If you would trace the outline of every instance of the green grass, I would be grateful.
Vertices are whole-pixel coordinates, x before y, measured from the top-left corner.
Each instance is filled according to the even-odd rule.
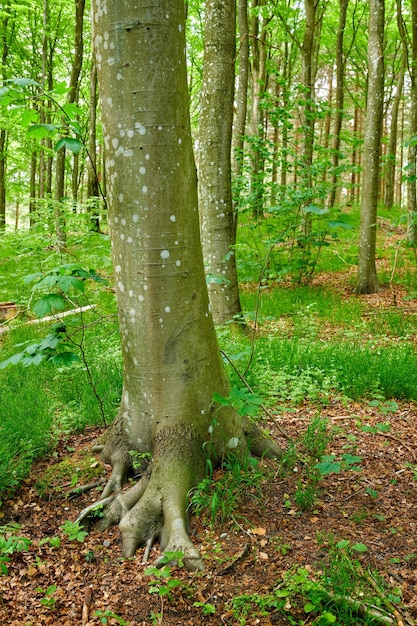
[[[16,365],[0,376],[0,397],[1,415],[0,438],[0,498],[7,489],[16,487],[29,471],[33,460],[48,451],[52,443],[53,406],[47,390],[48,377],[34,370],[30,371]]]
[[[105,285],[88,280],[87,292],[72,300],[75,306],[95,303],[96,309],[83,315],[65,318],[68,334],[76,344],[82,343],[85,359],[77,346],[72,349],[82,360],[68,367],[57,366],[47,362],[27,367],[11,366],[0,370],[0,404],[2,413],[0,447],[0,499],[9,490],[15,488],[28,472],[34,459],[50,450],[57,438],[64,432],[82,430],[89,425],[103,423],[103,412],[106,423],[110,423],[116,414],[122,387],[121,353],[119,340],[114,293]],[[55,252],[45,232],[24,232],[5,234],[0,243],[1,272],[0,287],[0,300],[14,300],[25,310],[39,295],[32,296],[31,285],[25,284],[24,277],[28,274],[45,271],[66,263],[78,263],[87,269],[93,269],[105,276],[111,276],[110,247],[108,237],[90,233],[69,234],[67,251],[61,255]],[[10,331],[2,336],[0,362],[45,338],[52,324],[30,325],[13,322]],[[28,320],[27,314],[18,320],[23,323]],[[91,375],[87,375],[86,362]]]
[[[226,329],[219,329],[220,344],[242,373],[251,364],[245,376],[256,393],[264,397],[269,406],[285,409],[308,400],[315,403],[326,404],[335,398],[380,401],[402,399],[417,400],[417,354],[410,339],[415,335],[416,314],[393,307],[368,313],[364,299],[340,294],[330,288],[303,284],[288,286],[288,282],[265,284],[260,291],[254,288],[242,290],[241,298],[248,320],[257,319],[261,329],[252,346],[251,335],[239,335]],[[85,360],[70,367],[59,367],[45,362],[36,367],[13,366],[0,371],[0,398],[2,410],[0,449],[0,496],[10,487],[14,488],[29,470],[34,457],[48,451],[60,433],[83,429],[90,424],[109,422],[116,414],[122,387],[121,360],[114,292],[107,286],[90,280],[86,295],[80,293],[75,305],[96,304],[96,310],[84,315],[82,320],[68,317],[65,323],[72,338],[79,344],[82,336],[81,321],[85,327],[83,342]],[[89,232],[70,215],[67,249],[62,255],[55,252],[53,238],[41,227],[31,232],[8,233],[0,240],[0,300],[14,300],[25,309],[36,300],[23,278],[28,274],[46,271],[66,263],[75,263],[112,279],[109,236]],[[275,217],[255,228],[247,219],[239,229],[238,260],[241,278],[256,284],[277,222]],[[338,231],[338,240],[323,249],[318,266],[328,272],[344,268],[356,262],[358,210],[352,209],[342,215],[355,229]],[[22,350],[15,344],[36,343],[49,333],[49,325],[29,326],[13,323],[13,330],[2,337],[1,361]],[[416,259],[413,251],[405,244],[397,255],[394,283],[406,288],[410,298],[417,297]],[[388,262],[380,275],[383,282],[391,279],[395,245],[386,248],[383,237],[378,240],[380,257],[387,255]],[[232,384],[241,387],[243,383],[233,369],[227,364]],[[383,217],[394,223],[401,215],[395,211]]]

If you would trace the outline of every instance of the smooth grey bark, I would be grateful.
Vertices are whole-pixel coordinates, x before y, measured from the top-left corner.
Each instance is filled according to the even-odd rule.
[[[0,231],[5,228],[6,220],[6,154],[7,138],[8,134],[6,129],[2,128],[0,131]],[[1,56],[1,73],[3,85],[7,78],[7,74],[6,70],[7,66],[7,60],[10,48],[10,42],[9,23],[11,15],[10,5],[10,1],[8,0],[4,2],[3,11],[3,15],[1,23],[1,43],[2,47]],[[14,23],[11,30],[14,32]]]
[[[384,200],[386,208],[391,209],[394,203],[395,177],[397,156],[398,119],[401,99],[403,94],[404,78],[407,65],[408,53],[405,30],[403,21],[401,0],[396,0],[397,8],[397,22],[401,43],[401,63],[396,83],[396,87],[391,109],[389,140],[386,158],[385,181],[385,193]]]
[[[236,241],[236,221],[232,200],[231,171],[231,151],[235,66],[236,0],[207,0],[205,7],[204,58],[199,129],[198,184],[202,247],[212,314],[215,324],[222,325],[241,315],[241,311],[234,245]]]
[[[317,61],[322,21],[325,5],[321,6],[320,0],[304,0],[305,18],[305,26],[303,42],[301,47],[302,59],[302,74],[303,106],[302,115],[303,137],[302,164],[300,175],[301,182],[303,186],[302,191],[306,196],[305,206],[311,203],[314,197],[313,171],[315,127],[316,116],[315,107],[315,82],[317,71]],[[312,223],[311,214],[307,213],[304,218],[303,231],[305,238],[310,235]]]
[[[240,204],[240,195],[239,180],[242,174],[243,160],[244,137],[246,130],[247,107],[248,95],[249,73],[249,34],[248,11],[248,4],[247,0],[237,0],[238,47],[237,57],[238,65],[237,85],[235,96],[235,111],[233,121],[231,162],[232,170],[232,176],[235,178],[236,188],[234,192],[235,224],[235,229],[237,225],[237,214]]]
[[[106,160],[107,196],[124,371],[122,398],[118,414],[108,434],[102,457],[112,465],[112,475],[100,500],[105,506],[102,525],[119,523],[125,556],[133,555],[137,547],[159,539],[162,550],[180,550],[185,553],[184,564],[191,569],[202,569],[202,562],[187,533],[186,513],[188,492],[204,476],[206,455],[215,463],[229,448],[246,453],[247,443],[242,422],[229,407],[215,407],[212,400],[214,391],[226,397],[229,389],[218,346],[209,306],[200,240],[196,173],[191,138],[185,52],[185,5],[183,0],[156,0],[151,4],[144,0],[93,0],[93,33],[98,75]],[[152,457],[141,479],[128,491],[120,493],[132,462],[132,450]],[[256,435],[252,443],[262,444],[263,438]],[[271,451],[279,455],[279,449],[272,443]]]
[[[344,81],[346,61],[343,49],[347,10],[348,6],[349,0],[339,0],[339,22],[337,34],[336,51],[336,79],[335,102],[335,111],[333,133],[334,134],[332,160],[332,176],[331,187],[328,204],[330,208],[334,207],[337,196],[337,186],[339,179],[338,169],[340,156],[341,133],[344,110]]]
[[[90,76],[89,120],[88,151],[87,197],[90,202],[89,207],[91,214],[91,231],[99,232],[100,228],[99,211],[99,185],[97,167],[97,134],[96,130],[97,120],[97,70],[94,56],[93,54]]]
[[[417,0],[411,0],[411,54],[410,69],[411,93],[409,131],[410,135],[410,141],[408,151],[407,176],[407,206],[409,214],[410,227],[409,236],[410,242],[415,246],[417,242],[417,167],[416,163],[417,159]]]
[[[274,17],[264,18],[261,12],[254,10],[250,22],[250,37],[251,59],[250,69],[251,89],[250,132],[250,183],[252,212],[255,219],[262,218],[264,213],[264,180],[265,174],[264,169],[265,165],[261,147],[265,137],[265,112],[260,105],[263,93],[266,91],[268,76],[266,64],[267,56],[267,25]],[[252,9],[257,9],[266,5],[266,0],[252,0]]]
[[[358,268],[356,290],[357,294],[372,293],[378,291],[378,283],[375,257],[376,241],[378,189],[382,124],[384,96],[384,22],[385,4],[384,0],[370,0],[370,8],[368,44],[368,89],[362,167],[363,167],[358,260]]]
[[[78,92],[78,82],[81,71],[83,59],[83,31],[85,0],[75,0],[74,48],[74,54],[69,85],[69,89],[66,99],[67,103],[73,103],[76,101]],[[59,248],[66,240],[65,212],[62,209],[62,203],[65,193],[65,146],[57,154],[55,165],[55,184],[54,193],[55,227],[57,240]],[[67,128],[67,120],[63,117],[63,127]]]

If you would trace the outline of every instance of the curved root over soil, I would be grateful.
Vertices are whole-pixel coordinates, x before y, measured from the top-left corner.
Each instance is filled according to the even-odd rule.
[[[137,482],[127,490],[121,490],[127,481],[132,462],[128,454],[113,454],[112,473],[100,499],[82,511],[76,521],[80,523],[96,523],[99,528],[104,529],[115,524],[119,524],[122,540],[122,552],[125,557],[131,557],[139,547],[146,546],[145,559],[154,542],[159,540],[161,552],[182,552],[184,565],[190,571],[204,570],[203,562],[198,551],[189,538],[188,497],[190,490],[204,478],[206,459],[203,443],[198,435],[187,427],[176,427],[172,430],[162,429],[154,439],[153,456]],[[249,450],[253,455],[279,459],[282,455],[282,450],[254,424],[248,421],[244,425],[244,432]],[[160,557],[154,564],[159,565],[164,557]]]

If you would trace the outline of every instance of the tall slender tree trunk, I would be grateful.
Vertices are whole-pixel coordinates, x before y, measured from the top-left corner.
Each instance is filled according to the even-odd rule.
[[[6,129],[0,129],[0,230],[3,230],[5,228],[6,220],[6,155],[7,133]]]
[[[83,58],[83,31],[85,0],[75,0],[74,50],[74,54],[67,98],[67,103],[74,103],[77,98],[78,84],[79,76],[81,71]],[[66,162],[65,155],[65,149],[64,147],[58,152],[55,164],[55,187],[54,191],[55,209],[55,222],[57,242],[59,247],[66,242],[66,226],[65,211],[63,210],[62,201],[65,195],[65,166]],[[63,117],[63,126],[67,128],[67,120]]]
[[[386,208],[391,209],[394,203],[395,181],[397,154],[398,121],[400,105],[403,92],[404,78],[407,65],[407,48],[402,13],[401,0],[397,0],[397,20],[401,41],[401,64],[396,86],[395,93],[391,109],[390,121],[389,140],[387,151],[385,175],[385,192],[384,203]]]
[[[97,138],[96,127],[97,123],[96,119],[97,115],[97,71],[95,59],[93,54],[90,76],[89,120],[88,157],[89,155],[87,182],[87,201],[89,204],[89,210],[91,214],[91,229],[96,232],[100,230],[99,207],[99,185],[97,167]]]
[[[241,193],[240,184],[240,180],[242,176],[243,161],[244,139],[246,128],[248,93],[249,75],[249,34],[248,11],[248,4],[247,0],[237,0],[237,13],[238,35],[239,35],[237,57],[238,66],[237,85],[235,96],[235,112],[233,122],[232,138],[231,161],[232,175],[235,185],[233,197],[234,209],[235,230],[237,227],[238,213],[240,206],[240,197]]]
[[[411,0],[411,29],[412,33],[411,42],[411,58],[410,69],[411,91],[410,114],[409,130],[410,134],[410,139],[408,151],[407,176],[407,201],[410,224],[410,240],[413,245],[417,245],[417,140],[417,41],[417,0]]]
[[[235,0],[207,0],[205,10],[204,57],[199,137],[198,180],[199,202],[203,256],[206,269],[211,310],[215,324],[224,324],[241,315],[241,311],[234,246],[236,242],[235,220],[232,199],[231,176],[231,148],[233,113],[236,18]]]
[[[344,109],[344,87],[345,65],[345,59],[343,49],[347,10],[348,6],[349,0],[339,0],[339,22],[337,34],[336,53],[336,83],[334,124],[333,133],[332,173],[331,189],[328,203],[330,208],[334,207],[337,195],[337,187],[339,180],[338,166],[339,166],[340,155],[341,133]]]
[[[7,130],[1,127],[0,132],[0,231],[4,230],[6,222],[6,156],[7,134]],[[3,85],[7,78],[7,73],[6,71],[8,54],[9,56],[10,42],[8,36],[8,32],[10,16],[10,0],[6,0],[3,4],[2,29],[1,46],[2,44],[1,57],[1,71]]]
[[[191,569],[202,569],[202,562],[187,533],[186,515],[188,491],[204,476],[207,454],[213,463],[229,450],[245,452],[247,445],[243,424],[230,407],[216,407],[212,393],[228,396],[228,383],[223,367],[209,306],[200,240],[196,176],[190,125],[185,50],[185,3],[181,0],[115,0],[93,0],[93,28],[106,154],[109,212],[116,290],[122,345],[124,376],[122,399],[118,414],[108,435],[103,454],[113,467],[112,476],[103,493],[101,503],[104,507],[102,525],[119,523],[125,556],[131,556],[138,546],[160,540],[162,550],[183,551],[185,565]],[[122,494],[121,488],[133,459],[132,450],[152,457],[140,481]]]
[[[385,5],[384,0],[370,0],[370,11],[368,45],[368,88],[365,133],[363,155],[363,171],[358,258],[358,270],[356,292],[360,294],[367,293],[372,293],[378,290],[378,284],[375,255],[376,251],[376,242],[378,187],[380,164],[380,155],[384,94],[384,21]]]
[[[253,11],[250,30],[250,42],[252,54],[250,71],[251,79],[251,105],[250,128],[250,161],[251,165],[250,180],[252,212],[256,219],[263,217],[264,193],[264,160],[261,147],[264,137],[264,111],[260,105],[262,96],[267,86],[267,71],[266,67],[267,49],[267,33],[266,28],[267,20]],[[252,9],[266,5],[266,0],[252,0]]]

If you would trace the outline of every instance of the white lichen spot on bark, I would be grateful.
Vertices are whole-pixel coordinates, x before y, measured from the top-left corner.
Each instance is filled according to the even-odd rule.
[[[161,251],[160,255],[162,259],[168,259],[170,256],[170,252],[167,250],[165,249]]]
[[[145,126],[143,126],[140,122],[136,122],[135,125],[135,127],[140,135],[144,135],[146,134],[146,130]]]
[[[123,285],[122,281],[118,281],[118,287],[121,292],[124,292],[124,283]]]

